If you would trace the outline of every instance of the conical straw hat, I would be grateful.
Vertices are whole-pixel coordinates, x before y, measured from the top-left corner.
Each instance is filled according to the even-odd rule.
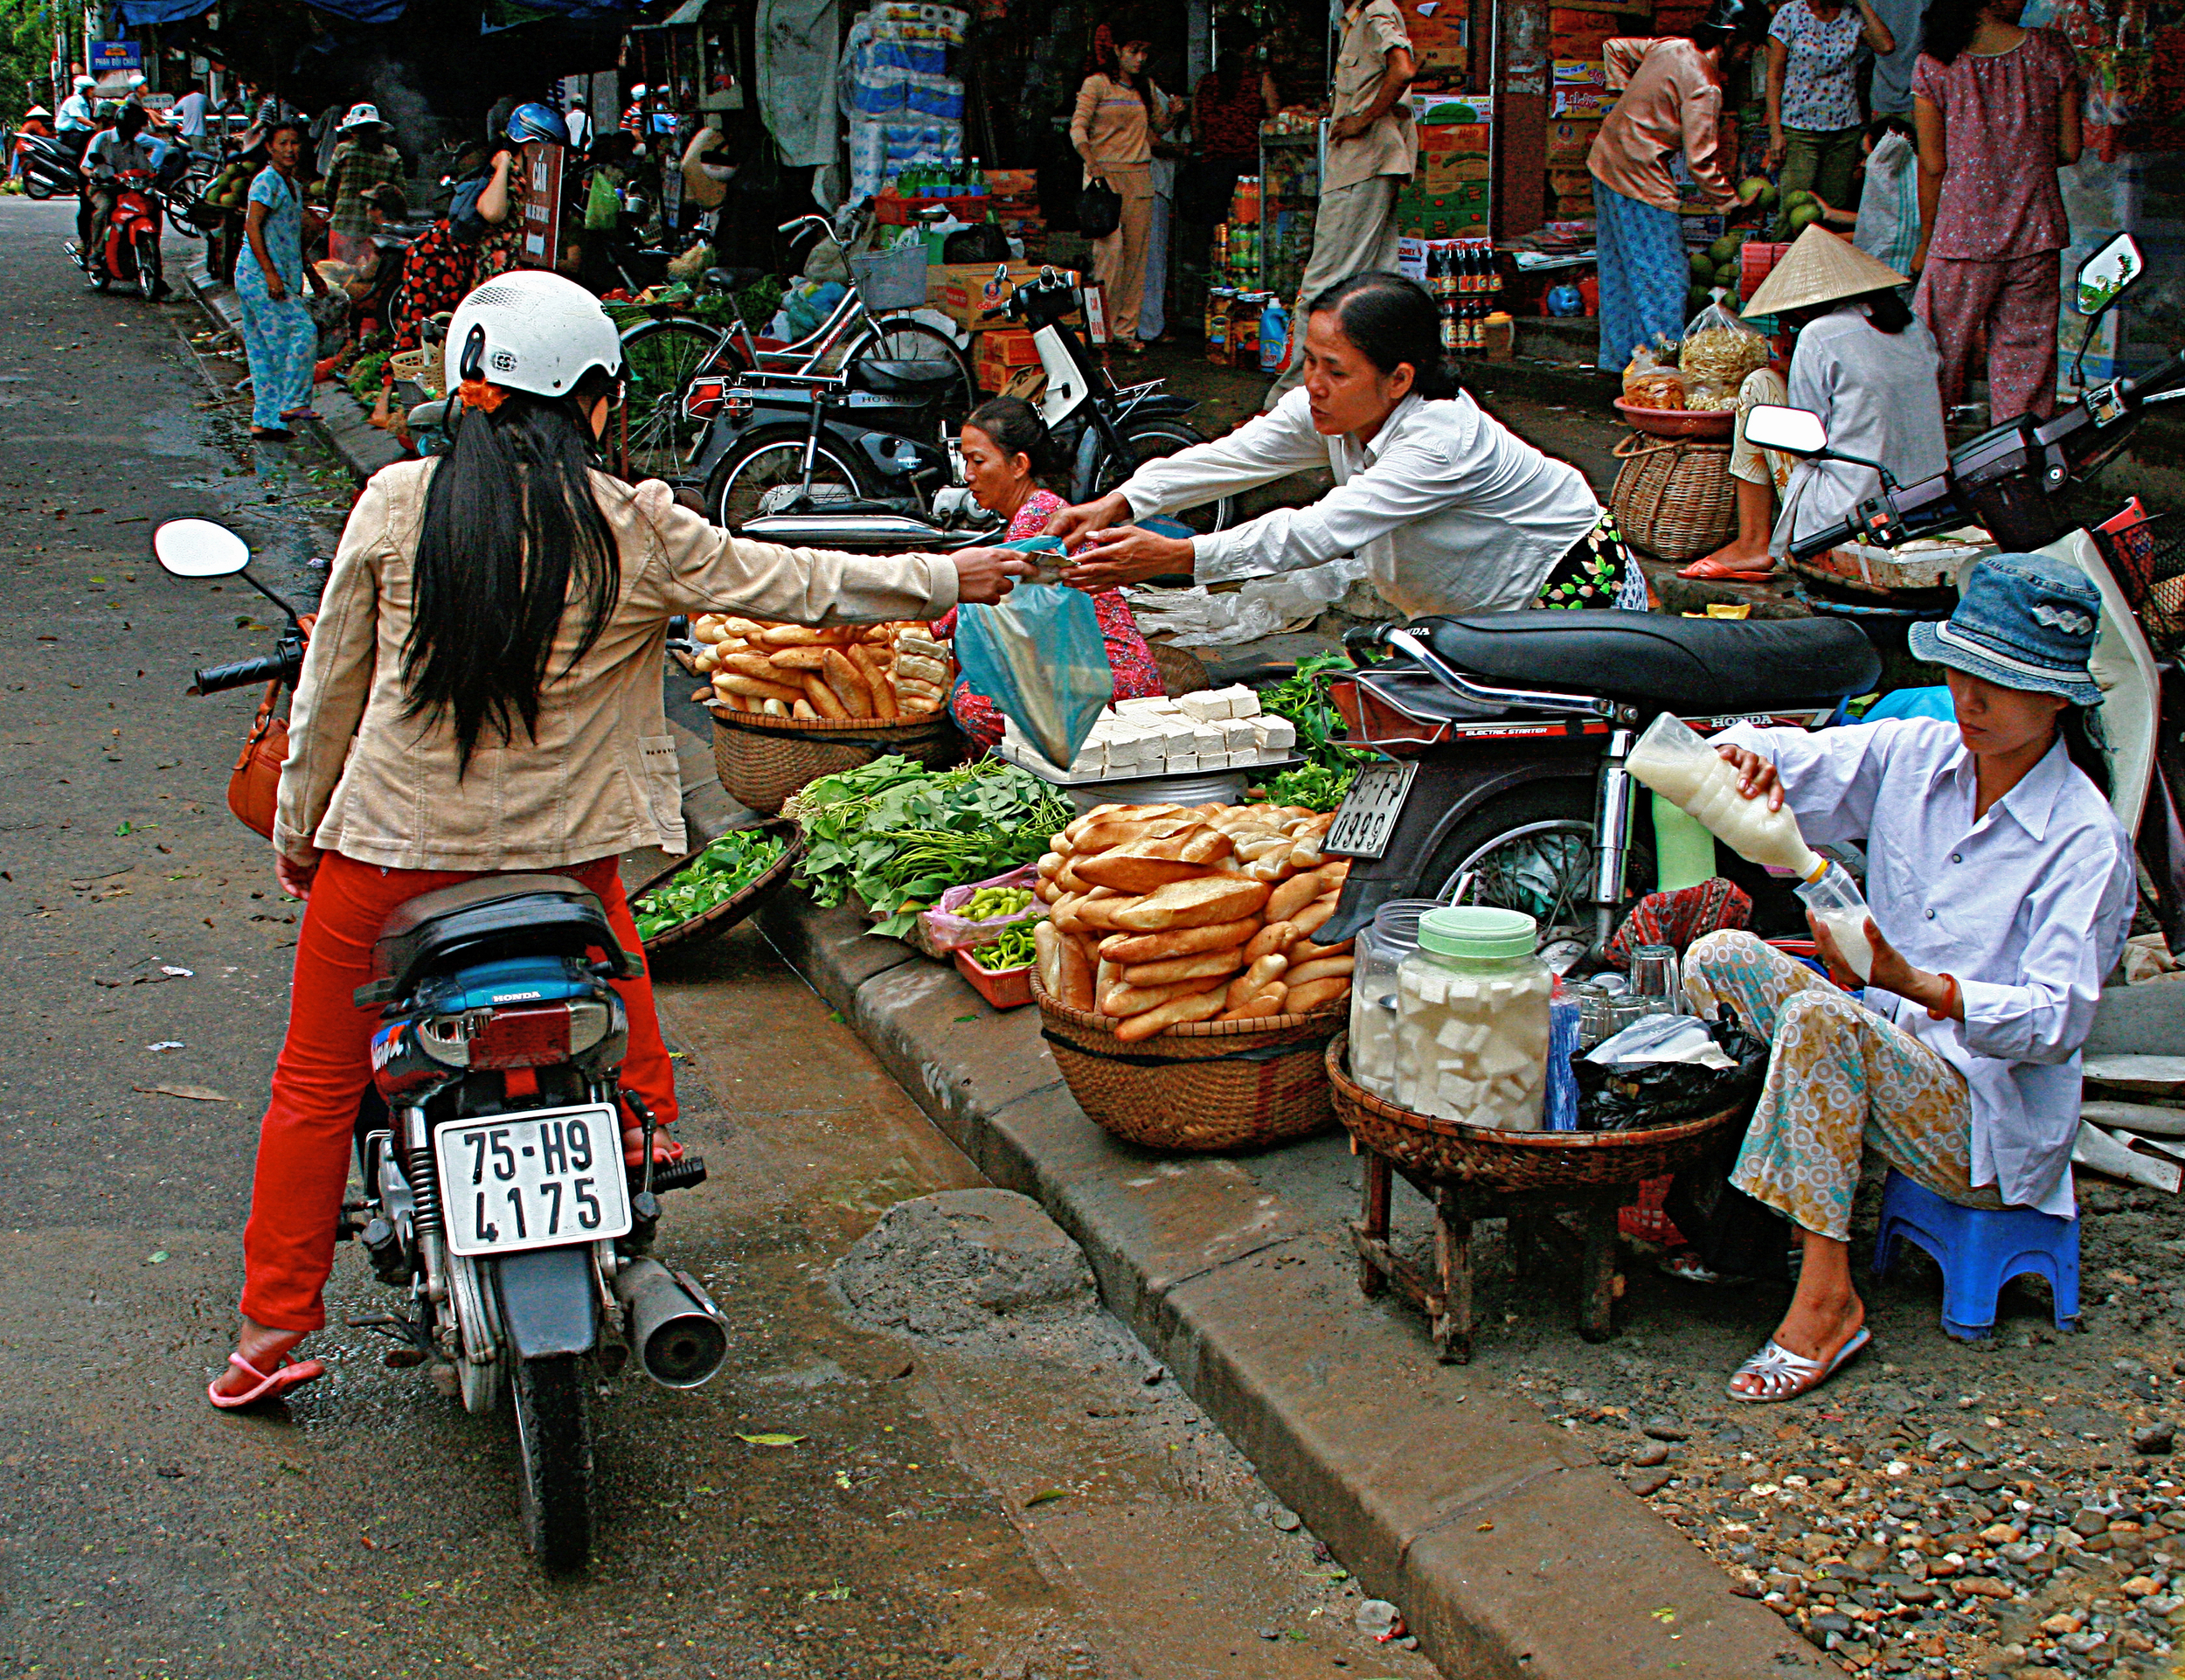
[[[1907,278],[1815,224],[1806,228],[1740,311],[1745,316],[1772,316],[1787,309],[1833,302],[1907,284]]]

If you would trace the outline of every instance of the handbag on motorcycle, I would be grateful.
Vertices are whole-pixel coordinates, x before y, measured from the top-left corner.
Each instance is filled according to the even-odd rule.
[[[281,684],[269,684],[244,747],[232,772],[227,792],[227,802],[232,813],[244,824],[270,840],[273,834],[281,771],[289,750],[287,721],[275,714]]]
[[[1121,224],[1122,198],[1103,177],[1095,177],[1082,187],[1077,201],[1077,217],[1079,233],[1088,240],[1098,240],[1113,234]]]

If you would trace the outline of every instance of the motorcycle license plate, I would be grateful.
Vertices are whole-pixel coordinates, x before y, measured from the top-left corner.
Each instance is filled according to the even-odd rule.
[[[442,1125],[434,1135],[442,1188],[445,1225],[451,1251],[460,1256],[490,1254],[614,1238],[628,1232],[632,1222],[616,1109],[603,1104],[512,1114]]]
[[[1361,768],[1321,844],[1322,852],[1367,859],[1378,859],[1384,852],[1419,767],[1417,761],[1377,762]]]

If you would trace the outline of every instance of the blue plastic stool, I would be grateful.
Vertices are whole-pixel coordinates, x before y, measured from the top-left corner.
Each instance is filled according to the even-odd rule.
[[[1887,1177],[1872,1270],[1878,1275],[1889,1269],[1898,1238],[1908,1239],[1938,1261],[1946,1281],[1941,1320],[1946,1333],[1962,1340],[1981,1340],[1993,1334],[1999,1291],[2007,1281],[2030,1273],[2048,1279],[2052,1292],[2056,1328],[2070,1329],[2078,1317],[2079,1239],[2077,1218],[2048,1215],[2029,1208],[1976,1209],[1953,1204],[1893,1169]]]

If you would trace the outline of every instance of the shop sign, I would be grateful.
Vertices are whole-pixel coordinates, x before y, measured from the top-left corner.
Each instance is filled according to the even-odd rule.
[[[551,268],[558,257],[558,236],[562,219],[562,147],[548,142],[529,142],[522,148],[523,165],[527,173],[518,260],[525,266]]]
[[[103,83],[110,80],[118,81],[142,70],[142,50],[140,42],[125,40],[94,40],[90,43],[87,73]]]

